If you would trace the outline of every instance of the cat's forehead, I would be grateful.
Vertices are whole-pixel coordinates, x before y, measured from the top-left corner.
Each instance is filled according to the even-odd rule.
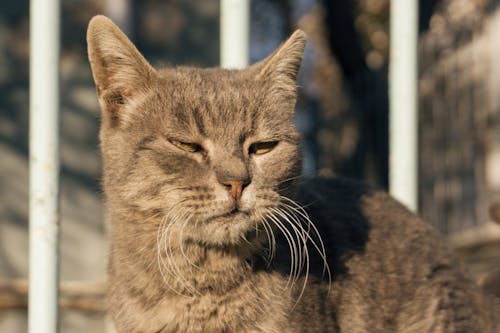
[[[158,93],[165,107],[162,111],[168,123],[174,123],[190,132],[197,132],[204,136],[215,137],[223,137],[246,136],[256,133],[270,135],[270,127],[275,132],[282,128],[288,130],[290,119],[272,109],[264,82],[259,82],[252,74],[245,71],[235,71],[216,69],[176,68],[160,71],[161,79],[158,85]]]
[[[143,123],[153,128],[152,120],[158,120],[158,116],[177,114],[179,119],[183,117],[187,119],[203,114],[204,125],[222,128],[242,122],[247,123],[254,115],[274,119],[283,118],[278,124],[286,123],[293,113],[296,97],[296,79],[306,41],[305,34],[299,29],[270,56],[242,71],[234,71],[219,69],[174,68],[156,71],[139,52],[128,38],[108,19],[102,16],[96,16],[89,24],[87,35],[89,59],[101,102],[102,118],[102,132],[128,129]],[[275,125],[269,120],[268,125]],[[271,109],[280,111],[274,113]]]
[[[196,97],[201,98],[218,99],[222,102],[230,103],[236,99],[246,96],[251,96],[254,98],[262,97],[262,92],[259,83],[249,71],[241,70],[228,70],[217,68],[201,68],[180,67],[173,69],[165,69],[160,71],[161,82],[162,88],[176,93],[179,95],[188,95],[192,100]]]

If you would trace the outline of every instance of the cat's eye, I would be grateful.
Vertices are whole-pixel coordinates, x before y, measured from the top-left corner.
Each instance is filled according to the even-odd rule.
[[[250,145],[249,150],[249,154],[260,155],[266,154],[272,150],[277,146],[278,142],[279,141],[270,141],[268,142],[257,142]]]
[[[191,153],[195,153],[203,151],[203,147],[200,145],[196,143],[184,142],[176,140],[170,139],[169,141],[175,146],[180,149],[187,152]]]

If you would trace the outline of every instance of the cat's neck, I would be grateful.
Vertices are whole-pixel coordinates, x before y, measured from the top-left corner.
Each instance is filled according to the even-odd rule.
[[[213,327],[205,331],[216,332],[258,332],[254,329],[257,322],[264,332],[278,332],[278,326],[286,320],[285,311],[292,301],[290,293],[286,291],[285,282],[280,275],[259,269],[251,260],[256,260],[248,246],[210,246],[195,242],[181,242],[175,232],[171,233],[169,241],[158,251],[159,240],[157,231],[161,221],[153,218],[142,219],[136,214],[110,214],[111,232],[111,246],[109,266],[109,301],[113,306],[114,316],[123,318],[125,324],[136,318],[141,332],[166,331],[195,331],[192,327]]]
[[[196,295],[210,292],[224,293],[231,289],[236,287],[251,276],[255,262],[254,247],[249,244],[229,246],[210,245],[185,239],[180,235],[180,231],[173,228],[168,230],[168,234],[162,234],[160,226],[162,222],[161,218],[157,216],[148,216],[136,212],[125,214],[111,214],[111,245],[112,249],[110,273],[116,276],[127,276],[138,274],[148,276],[149,281],[154,281],[157,288],[162,289],[166,292],[188,295]],[[113,272],[113,261],[125,263],[128,265],[119,265],[121,269],[129,270],[129,272]]]

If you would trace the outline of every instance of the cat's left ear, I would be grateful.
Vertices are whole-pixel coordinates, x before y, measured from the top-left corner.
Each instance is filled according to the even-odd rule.
[[[296,30],[280,47],[264,60],[252,66],[251,70],[257,72],[257,78],[266,81],[273,83],[274,88],[278,88],[282,92],[289,92],[295,94],[296,90],[296,80],[302,59],[304,50],[306,43],[306,34],[301,30]]]

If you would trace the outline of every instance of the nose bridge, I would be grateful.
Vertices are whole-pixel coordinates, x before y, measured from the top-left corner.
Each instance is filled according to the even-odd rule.
[[[237,181],[248,182],[249,176],[248,169],[243,156],[239,156],[233,152],[225,152],[220,150],[217,157],[214,161],[214,168],[217,178],[221,183],[225,183],[229,181]]]

